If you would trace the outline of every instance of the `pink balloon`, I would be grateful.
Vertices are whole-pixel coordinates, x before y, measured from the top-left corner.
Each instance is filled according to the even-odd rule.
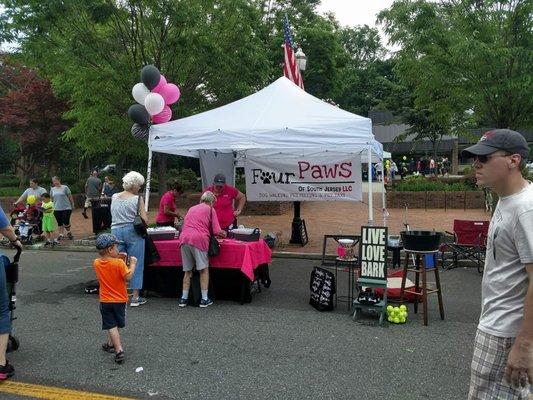
[[[165,104],[163,111],[156,115],[152,116],[152,121],[154,124],[158,124],[167,122],[171,119],[172,115],[172,113],[171,108],[166,105]]]
[[[159,83],[157,85],[151,92],[159,93],[159,95],[161,90],[167,83],[167,81],[165,77],[161,74]]]
[[[175,103],[180,97],[180,91],[178,87],[174,84],[170,83],[167,83],[160,91],[159,93],[163,98],[165,100],[165,104],[167,105]]]

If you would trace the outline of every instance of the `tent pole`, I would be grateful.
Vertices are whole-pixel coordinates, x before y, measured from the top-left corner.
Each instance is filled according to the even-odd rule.
[[[150,185],[151,178],[152,160],[152,151],[150,147],[149,148],[148,158],[147,171],[146,183],[145,196],[145,211],[148,212],[149,205]]]
[[[369,226],[373,226],[373,207],[372,184],[372,150],[370,145],[368,148],[368,209],[369,207],[368,216],[368,224]]]

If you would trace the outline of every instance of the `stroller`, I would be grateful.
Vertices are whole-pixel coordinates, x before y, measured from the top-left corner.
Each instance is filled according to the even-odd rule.
[[[6,258],[5,259],[6,286],[9,299],[10,320],[13,321],[16,319],[14,311],[16,308],[16,284],[18,281],[18,275],[19,269],[18,264],[22,250],[22,248],[17,248],[17,251],[13,259],[13,262],[10,262],[8,258],[4,255],[0,254],[0,257]],[[19,348],[20,344],[19,340],[14,336],[10,334],[9,336],[7,350],[9,352],[15,351]]]
[[[36,234],[39,238],[42,233],[42,219],[43,211],[39,205],[29,205],[25,208],[18,206],[10,212],[11,219],[11,223],[15,230],[15,232],[23,244],[33,244],[34,239],[32,235]]]

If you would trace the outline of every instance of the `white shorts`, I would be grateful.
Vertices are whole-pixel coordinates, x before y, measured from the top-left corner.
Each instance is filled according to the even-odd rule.
[[[191,245],[183,244],[181,247],[181,252],[183,268],[184,272],[188,271],[192,271],[194,267],[199,271],[209,267],[209,260],[207,251],[203,251]]]

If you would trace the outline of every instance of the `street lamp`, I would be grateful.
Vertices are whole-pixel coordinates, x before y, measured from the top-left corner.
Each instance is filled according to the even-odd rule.
[[[296,60],[298,67],[301,72],[305,71],[307,62],[307,58],[305,54],[299,46],[295,55]]]
[[[289,243],[294,244],[299,244],[303,246],[308,243],[307,230],[306,231],[305,221],[301,219],[301,203],[298,201],[293,202],[294,208],[294,214],[292,224],[292,228],[291,237]],[[298,67],[301,72],[305,71],[307,63],[307,58],[305,54],[299,46],[295,55],[296,60]]]

